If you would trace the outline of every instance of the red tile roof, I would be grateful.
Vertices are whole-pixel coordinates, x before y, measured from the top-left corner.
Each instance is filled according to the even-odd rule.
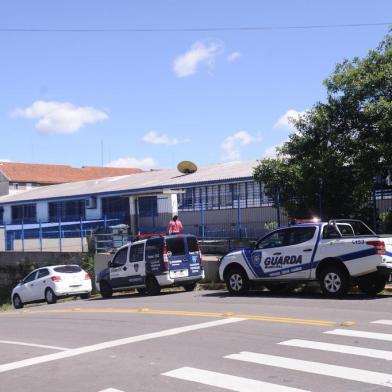
[[[92,166],[84,166],[80,168],[75,168],[67,165],[18,163],[12,162],[0,162],[0,171],[12,182],[46,184],[56,184],[79,181],[97,179],[107,177],[111,177],[139,173],[143,172],[143,170],[135,168],[96,167]]]

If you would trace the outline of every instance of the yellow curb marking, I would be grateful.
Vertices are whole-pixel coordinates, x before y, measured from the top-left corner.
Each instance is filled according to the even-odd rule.
[[[349,321],[344,321],[339,325],[344,326],[351,326],[355,324],[355,322],[353,321],[347,320]]]
[[[123,309],[103,308],[87,308],[83,309],[79,308],[74,308],[72,309],[37,310],[26,310],[15,313],[18,314],[28,315],[41,314],[54,314],[77,313],[95,313],[132,314],[144,313],[142,314],[160,315],[187,316],[196,317],[219,318],[240,318],[245,320],[275,322],[279,323],[296,324],[318,326],[337,326],[339,323],[333,321],[305,319],[298,318],[257,315],[234,313],[227,312],[227,313],[173,310],[157,310],[146,308],[127,308]],[[344,321],[339,325],[350,326],[356,323],[353,321]],[[13,313],[6,312],[9,314],[16,314]]]

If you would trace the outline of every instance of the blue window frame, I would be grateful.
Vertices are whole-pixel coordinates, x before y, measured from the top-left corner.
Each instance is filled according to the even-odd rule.
[[[84,199],[80,200],[73,200],[54,202],[49,202],[49,222],[56,222],[60,221],[60,220],[64,222],[69,221],[73,221],[82,219],[85,220],[85,200]]]
[[[110,219],[119,219],[123,223],[129,223],[130,219],[130,203],[128,197],[114,196],[116,197],[108,197],[102,198],[102,212],[103,218]]]
[[[22,205],[11,206],[11,211],[12,223],[18,224],[23,222],[24,223],[31,223],[36,222],[36,204],[26,204]]]
[[[148,217],[157,216],[158,214],[157,197],[155,196],[147,196],[145,197],[139,197],[138,200],[139,212],[139,216],[144,217]]]

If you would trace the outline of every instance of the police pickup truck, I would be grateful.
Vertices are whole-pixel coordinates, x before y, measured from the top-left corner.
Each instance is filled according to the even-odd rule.
[[[273,291],[281,292],[294,287],[298,284],[313,281],[318,281],[324,294],[329,297],[343,297],[353,285],[357,285],[362,292],[370,295],[374,295],[382,291],[392,272],[392,236],[383,236],[375,234],[366,224],[357,220],[333,220],[323,223],[306,223],[278,229],[270,233],[257,242],[255,246],[250,249],[244,249],[230,253],[222,258],[219,264],[219,277],[226,282],[227,288],[232,294],[240,295],[245,293],[253,286],[262,285]]]

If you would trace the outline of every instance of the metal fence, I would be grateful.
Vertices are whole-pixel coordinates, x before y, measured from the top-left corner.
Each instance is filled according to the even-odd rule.
[[[145,210],[138,216],[129,217],[129,224],[124,224],[124,211],[118,211],[118,217],[113,210],[109,219],[86,220],[82,219],[64,222],[28,223],[5,225],[0,229],[0,250],[15,251],[57,251],[61,252],[72,251],[85,252],[89,249],[94,249],[99,252],[119,247],[131,240],[153,234],[166,234],[167,223],[172,216],[168,213],[161,213],[156,209],[152,209],[150,214]],[[271,230],[289,224],[289,219],[285,211],[281,208],[278,195],[274,200],[263,200],[254,198],[241,200],[238,195],[238,200],[224,201],[220,198],[208,204],[200,203],[183,202],[179,204],[179,216],[184,226],[184,232],[196,235],[201,240],[253,240],[259,238]],[[392,188],[374,190],[369,202],[369,210],[372,212],[368,222],[376,232],[381,233],[392,229],[385,224],[388,216],[392,225]],[[170,210],[160,200],[161,211]],[[322,203],[320,203],[319,217],[322,215]]]

